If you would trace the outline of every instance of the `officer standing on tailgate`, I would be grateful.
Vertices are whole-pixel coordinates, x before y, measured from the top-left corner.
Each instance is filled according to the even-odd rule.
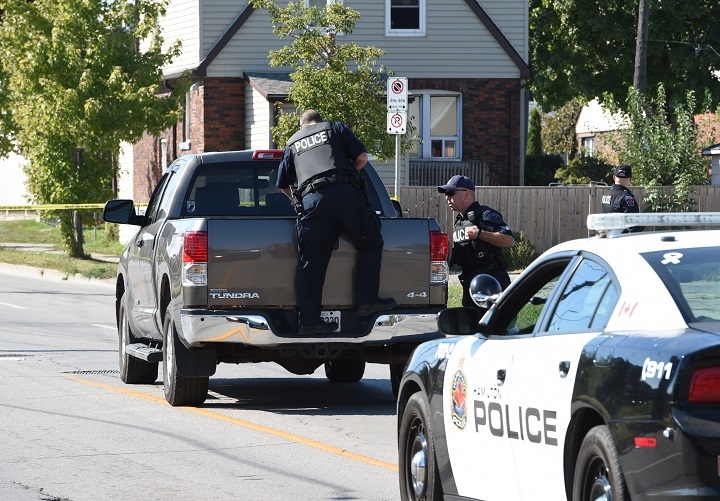
[[[632,170],[630,165],[622,164],[615,167],[613,174],[614,183],[610,188],[610,193],[603,196],[601,200],[604,213],[640,213],[639,206],[633,194],[629,188],[632,177]],[[622,232],[637,232],[641,231],[645,228],[640,226],[630,228]]]
[[[477,274],[487,274],[496,278],[504,290],[510,283],[510,278],[507,272],[508,264],[502,248],[512,247],[515,242],[512,232],[503,220],[502,215],[491,207],[480,205],[475,199],[475,185],[468,177],[457,175],[451,178],[446,185],[437,187],[439,192],[445,194],[449,207],[458,213],[454,224],[452,253],[450,263],[460,265],[462,272],[459,279],[463,287],[462,305],[466,307],[477,307],[470,297],[469,287],[472,280]]]
[[[367,316],[394,308],[395,300],[378,298],[383,241],[380,230],[381,223],[366,194],[358,173],[367,164],[367,153],[365,147],[345,125],[339,122],[325,122],[319,112],[307,109],[300,118],[301,129],[289,139],[279,168],[277,185],[288,197],[293,198],[292,186],[297,185],[295,195],[301,199],[301,213],[298,223],[298,248],[300,260],[297,273],[298,333],[303,336],[334,332],[338,327],[336,323],[321,322],[322,291],[329,262],[334,245],[342,231],[347,232],[354,243],[357,253],[355,273],[355,293],[359,315]]]

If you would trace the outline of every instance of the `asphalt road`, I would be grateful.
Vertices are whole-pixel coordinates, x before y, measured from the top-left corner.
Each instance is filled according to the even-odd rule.
[[[210,383],[210,396],[202,408],[174,408],[165,403],[161,378],[152,385],[125,385],[118,378],[117,339],[114,322],[112,281],[62,280],[59,275],[0,264],[0,414],[3,429],[0,451],[0,499],[13,501],[182,500],[325,500],[398,500],[395,407],[386,366],[369,365],[364,379],[355,385],[330,384],[321,369],[311,376],[295,376],[272,364],[221,365]]]

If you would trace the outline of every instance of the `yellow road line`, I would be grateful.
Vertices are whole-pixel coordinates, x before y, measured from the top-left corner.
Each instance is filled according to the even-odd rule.
[[[232,424],[278,437],[334,454],[397,472],[399,467],[395,464],[356,454],[340,448],[304,437],[247,421],[231,417],[201,408],[191,407],[177,407],[180,409]],[[145,399],[158,403],[169,405],[165,399],[120,387],[113,386],[77,378],[67,377],[76,382]]]

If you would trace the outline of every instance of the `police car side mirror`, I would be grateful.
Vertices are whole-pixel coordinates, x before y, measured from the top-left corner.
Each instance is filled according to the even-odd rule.
[[[438,315],[437,320],[438,329],[445,334],[454,335],[468,335],[475,334],[479,329],[478,325],[483,313],[475,308],[460,307],[441,310]]]

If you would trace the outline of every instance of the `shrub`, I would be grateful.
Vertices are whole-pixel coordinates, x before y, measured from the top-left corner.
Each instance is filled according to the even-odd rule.
[[[507,250],[507,254],[510,270],[517,270],[526,268],[536,257],[535,248],[530,242],[526,240],[522,231],[513,233],[516,241],[515,245]]]

